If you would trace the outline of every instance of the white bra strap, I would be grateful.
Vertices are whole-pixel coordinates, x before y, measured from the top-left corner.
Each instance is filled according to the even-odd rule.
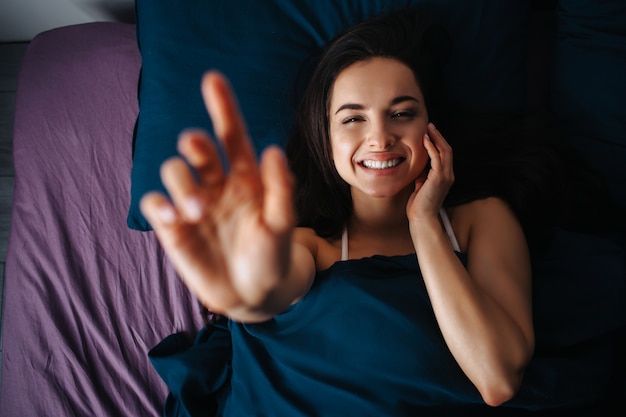
[[[342,249],[341,260],[343,261],[348,260],[348,233],[347,226],[345,226],[342,235]]]
[[[448,216],[444,208],[440,208],[439,213],[443,223],[446,232],[448,236],[455,251],[460,252],[460,247],[457,240],[452,227]],[[348,231],[347,227],[345,227],[342,234],[342,247],[341,260],[343,261],[348,260]]]
[[[443,207],[438,211],[442,220],[445,230],[448,236],[455,251],[460,252],[460,248],[452,227],[447,213]]]

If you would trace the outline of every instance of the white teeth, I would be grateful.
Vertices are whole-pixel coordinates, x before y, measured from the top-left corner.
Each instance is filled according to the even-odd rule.
[[[376,169],[385,169],[397,166],[400,162],[400,159],[393,159],[389,160],[381,161],[370,160],[366,160],[362,161],[362,165],[367,168]]]

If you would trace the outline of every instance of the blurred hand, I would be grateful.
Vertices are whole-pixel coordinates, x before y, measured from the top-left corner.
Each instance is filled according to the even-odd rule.
[[[292,197],[292,178],[283,154],[277,147],[270,147],[264,152],[259,166],[234,96],[225,78],[217,72],[207,72],[202,81],[202,93],[217,136],[225,149],[230,168],[229,174],[224,172],[215,145],[204,132],[187,130],[180,135],[177,149],[185,160],[176,156],[163,163],[161,170],[162,181],[171,197],[171,202],[161,193],[146,193],[141,202],[141,210],[152,226],[161,244],[184,282],[206,307],[215,312],[225,314],[238,308],[251,309],[260,308],[267,297],[284,279],[289,267],[291,242],[294,220]],[[195,180],[189,165],[197,172]]]

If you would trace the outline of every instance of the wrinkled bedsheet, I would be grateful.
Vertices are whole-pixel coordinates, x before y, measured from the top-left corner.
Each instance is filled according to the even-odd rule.
[[[153,234],[131,231],[126,224],[129,196],[133,128],[137,114],[137,84],[141,62],[135,38],[135,26],[121,23],[92,23],[57,29],[40,34],[32,41],[24,58],[18,83],[14,129],[15,192],[5,278],[2,348],[3,355],[0,412],[3,416],[159,416],[167,390],[148,360],[147,353],[164,335],[184,330],[190,331],[200,320],[199,308],[164,257]]]

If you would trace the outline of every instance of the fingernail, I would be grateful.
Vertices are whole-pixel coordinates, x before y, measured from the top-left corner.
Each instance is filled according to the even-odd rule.
[[[436,130],[436,128],[434,124],[435,123],[429,122],[429,124],[428,124],[431,129]]]
[[[202,207],[198,199],[194,197],[191,197],[186,200],[184,208],[186,216],[191,220],[199,220],[202,215]]]
[[[161,206],[158,211],[158,216],[160,221],[166,224],[171,224],[175,222],[176,218],[176,214],[174,210],[171,206]]]

